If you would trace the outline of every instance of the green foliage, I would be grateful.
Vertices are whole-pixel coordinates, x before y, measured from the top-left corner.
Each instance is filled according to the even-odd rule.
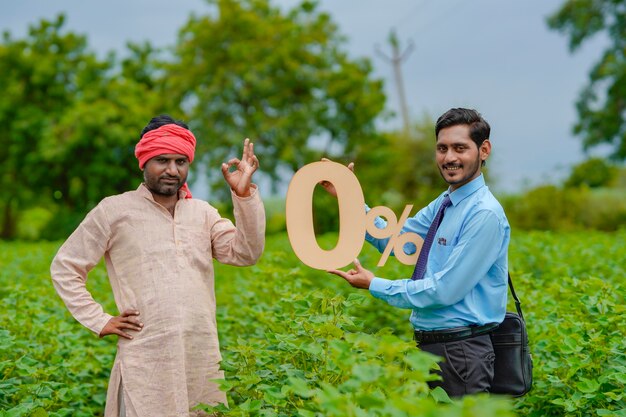
[[[626,228],[626,197],[625,188],[619,189],[613,189],[602,188],[591,190],[588,194],[588,199],[582,208],[579,221],[584,227],[608,231],[613,231],[622,228]]]
[[[535,383],[531,394],[516,402],[521,416],[622,416],[626,411],[626,310],[624,303],[626,295],[623,278],[626,274],[626,232],[614,234],[584,233],[568,234],[538,233],[516,234],[510,253],[512,272],[522,302],[532,344]]]
[[[40,240],[42,235],[41,231],[50,223],[53,216],[53,213],[49,210],[43,207],[34,207],[23,211],[20,221],[17,226],[17,236],[24,240],[35,241]]]
[[[0,92],[0,122],[3,127],[3,133],[0,137],[0,159],[4,161],[4,168],[0,180],[0,185],[8,197],[2,205],[3,222],[0,226],[2,238],[14,237],[17,215],[24,206],[36,200],[48,184],[48,166],[40,150],[43,134],[49,126],[55,123],[71,105],[72,101],[82,86],[98,77],[100,72],[106,69],[106,64],[99,63],[91,52],[87,51],[85,38],[74,34],[61,34],[64,17],[60,15],[54,22],[41,21],[39,25],[30,27],[27,39],[15,40],[5,33],[0,48]]]
[[[209,166],[209,183],[222,180],[217,165],[240,152],[243,137],[250,136],[254,141],[265,172],[276,185],[284,172],[291,172],[325,154],[351,154],[357,142],[369,141],[375,134],[374,121],[384,106],[382,81],[373,79],[369,60],[350,58],[344,50],[345,41],[328,14],[318,12],[316,2],[304,2],[286,13],[264,0],[212,0],[213,12],[206,16],[193,16],[181,30],[177,45],[167,59],[148,43],[128,45],[127,57],[119,61],[113,53],[101,61],[89,49],[85,37],[64,30],[63,14],[52,21],[42,20],[22,39],[14,39],[6,32],[0,44],[0,118],[5,134],[0,137],[0,157],[5,163],[0,183],[8,197],[0,203],[0,236],[6,239],[15,238],[20,214],[30,206],[42,207],[52,213],[51,223],[38,231],[20,229],[21,236],[55,239],[69,234],[79,219],[103,197],[135,188],[141,179],[133,151],[142,128],[151,117],[164,113],[184,115],[198,137],[197,163]],[[221,187],[216,189],[214,199],[223,197]]]
[[[599,33],[607,35],[610,43],[589,74],[589,83],[582,91],[577,102],[578,121],[574,128],[574,132],[582,137],[585,149],[604,144],[610,145],[613,150],[612,156],[616,159],[622,160],[626,159],[626,122],[624,118],[626,106],[623,99],[626,95],[626,35],[626,3],[621,0],[565,0],[559,10],[549,17],[547,22],[550,28],[560,31],[569,37],[570,50],[575,51],[587,40]]]
[[[329,232],[339,232],[339,208],[337,199],[326,192],[321,186],[317,185],[314,189],[313,194],[313,224],[316,235],[320,235]],[[328,250],[333,249],[334,243],[329,246],[324,248]]]
[[[0,318],[0,417],[49,416],[53,417],[72,416],[102,416],[108,379],[114,356],[115,340],[100,340],[74,321],[53,289],[48,270],[52,256],[59,243],[9,243],[0,241],[0,307],[3,312]],[[90,275],[92,279],[88,286],[109,311],[115,311],[114,304],[103,269],[99,268]]]
[[[520,196],[505,197],[500,200],[513,228],[521,228],[527,230],[570,230],[576,228],[580,212],[585,202],[584,195],[578,190],[565,190],[553,185],[545,185],[533,189]]]
[[[535,230],[552,230],[557,231],[594,229],[608,231],[613,231],[626,227],[626,195],[623,188],[598,188],[590,189],[585,186],[577,188],[564,188],[553,185],[546,185],[532,189],[521,195],[504,196],[500,198],[510,223],[514,229]]]
[[[283,232],[286,230],[285,202],[284,198],[273,197],[275,198],[268,198],[263,200],[266,214],[266,234],[270,235],[273,234]]]
[[[142,179],[134,153],[134,148],[139,138],[139,132],[155,113],[156,99],[145,87],[131,81],[110,79],[102,81],[102,85],[97,87],[93,86],[76,99],[55,125],[43,132],[42,155],[50,162],[49,183],[52,190],[61,192],[63,205],[77,212],[82,212],[95,206],[103,197],[136,188]],[[80,163],[76,163],[78,154]]]
[[[594,229],[608,231],[614,231],[626,226],[626,169],[600,158],[590,158],[572,168],[570,175],[565,181],[562,187],[555,185],[544,185],[529,190],[521,194],[499,197],[512,227],[528,230],[571,230]]]
[[[9,197],[0,207],[4,216],[0,231],[4,238],[16,237],[19,214],[27,207],[36,204],[60,215],[68,213],[69,217],[55,217],[44,233],[44,237],[57,238],[67,235],[77,224],[73,219],[80,218],[101,199],[105,196],[135,188],[141,179],[134,153],[134,147],[142,127],[155,113],[161,99],[144,77],[135,80],[115,72],[117,65],[113,55],[101,61],[88,49],[85,37],[63,31],[64,18],[61,14],[54,22],[43,20],[31,28],[25,39],[13,39],[6,33],[0,46],[0,88],[3,92],[0,98],[0,122],[4,127],[4,134],[0,138],[0,156],[5,164],[0,184]],[[151,51],[135,47],[124,67],[125,74],[138,74],[142,66],[149,69],[149,55]],[[70,222],[68,229],[58,227]]]
[[[572,171],[565,183],[565,187],[577,187],[586,186],[590,188],[594,188],[613,185],[617,178],[618,170],[616,166],[612,165],[602,158],[591,158],[573,167]]]
[[[367,203],[372,207],[382,205],[389,207],[399,216],[407,204],[413,204],[413,213],[425,206],[448,186],[440,175],[434,159],[435,142],[434,135],[434,124],[428,116],[413,125],[408,135],[401,132],[388,132],[375,137],[370,141],[359,142],[355,149],[355,157],[341,157],[333,160],[342,164],[355,163],[355,173],[361,185]],[[316,233],[337,232],[339,228],[339,214],[337,200],[329,195],[320,187],[315,187],[313,202],[314,225]]]
[[[425,389],[434,357],[416,350],[411,342],[407,310],[399,310],[347,285],[340,278],[302,266],[292,253],[285,235],[270,236],[265,254],[256,266],[243,269],[216,264],[218,323],[226,379],[221,382],[229,397],[229,409],[218,407],[215,413],[227,416],[508,416],[513,406],[518,416],[620,416],[626,408],[626,334],[625,287],[626,230],[615,233],[582,232],[557,234],[549,232],[513,232],[510,256],[511,272],[523,303],[535,365],[533,391],[519,400],[474,395],[451,403],[444,393]],[[106,387],[115,352],[114,339],[98,339],[73,320],[54,291],[48,273],[49,263],[59,243],[0,243],[0,307],[5,312],[0,318],[0,416],[102,416]],[[384,267],[374,268],[380,254],[366,245],[359,259],[379,276],[397,278],[409,276],[411,269],[390,259]],[[117,312],[102,263],[89,276],[88,287],[109,313]],[[337,235],[319,236],[320,245],[331,246]]]
[[[471,415],[477,404],[477,399],[451,404],[445,393],[429,391],[425,382],[435,377],[429,372],[435,362],[435,358],[416,349],[410,338],[395,336],[387,323],[377,329],[355,316],[380,313],[382,308],[392,314],[398,314],[392,307],[385,308],[364,293],[356,293],[341,281],[321,271],[314,271],[299,265],[283,237],[270,240],[270,248],[253,271],[217,266],[216,277],[226,275],[231,271],[236,274],[237,292],[217,285],[220,302],[218,317],[226,378],[221,385],[229,394],[229,407],[199,407],[222,415],[243,416],[419,416],[439,415],[454,416]],[[506,402],[482,398],[485,415],[508,415]],[[399,333],[408,334],[406,315],[399,315],[397,322]],[[337,235],[331,234],[320,237],[321,246],[330,246]],[[362,260],[367,263],[372,255],[377,256],[373,250],[366,250]],[[397,271],[397,264],[383,268],[388,272]]]
[[[414,204],[414,210],[422,209],[448,186],[441,177],[435,162],[435,148],[434,123],[430,117],[425,116],[412,125],[408,135],[401,132],[389,132],[380,136],[376,142],[364,143],[359,145],[357,157],[355,163],[355,171],[362,185],[367,201],[380,205],[391,207],[395,211],[401,212],[406,204]]]
[[[384,100],[381,80],[371,80],[372,67],[368,59],[350,59],[343,49],[344,41],[328,14],[316,11],[316,2],[305,2],[286,12],[264,0],[212,0],[213,12],[204,16],[193,16],[180,31],[173,62],[167,66],[164,81],[168,97],[184,111],[199,139],[197,151],[210,168],[240,148],[243,137],[251,136],[265,172],[276,182],[284,170],[294,172],[302,166],[337,148],[340,153],[349,154],[358,142],[367,141],[374,133],[374,120],[383,108]]]

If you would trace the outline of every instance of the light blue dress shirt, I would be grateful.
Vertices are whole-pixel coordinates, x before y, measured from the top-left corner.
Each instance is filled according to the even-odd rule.
[[[507,293],[507,255],[510,238],[510,227],[502,207],[489,190],[482,175],[449,194],[453,204],[446,209],[443,220],[435,236],[429,255],[424,279],[415,281],[410,279],[389,280],[377,277],[371,282],[369,290],[373,296],[399,308],[412,309],[410,321],[416,330],[434,330],[463,326],[502,322],[506,313]],[[401,233],[414,232],[424,239],[447,191],[411,218],[407,219]],[[367,233],[365,239],[383,253],[389,239],[376,239]],[[382,229],[387,223],[381,218],[376,218],[376,225]]]

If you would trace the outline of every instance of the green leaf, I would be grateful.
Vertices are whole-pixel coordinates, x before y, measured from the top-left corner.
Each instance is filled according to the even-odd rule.
[[[598,391],[600,384],[594,379],[581,378],[580,382],[576,385],[577,389],[585,393],[592,393]]]
[[[49,415],[47,411],[46,411],[42,408],[38,408],[34,410],[33,411],[30,415],[30,417],[48,417]]]
[[[430,395],[434,398],[437,403],[443,403],[452,404],[453,402],[443,388],[439,387],[436,387],[430,391]]]
[[[288,378],[288,383],[292,391],[297,395],[304,398],[311,398],[314,394],[314,390],[308,387],[307,383],[304,380],[292,377]]]

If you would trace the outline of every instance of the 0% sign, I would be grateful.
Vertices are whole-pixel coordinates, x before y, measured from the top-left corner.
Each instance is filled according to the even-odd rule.
[[[362,250],[366,231],[375,238],[381,239],[390,238],[377,265],[383,266],[392,252],[399,261],[407,265],[415,265],[423,242],[421,237],[414,233],[400,233],[403,225],[408,217],[413,206],[408,204],[404,209],[398,221],[390,208],[383,206],[376,206],[366,213],[364,197],[360,183],[352,171],[342,164],[329,161],[323,161],[307,164],[295,173],[288,187],[286,199],[286,223],[289,240],[295,254],[303,263],[312,268],[324,270],[341,268],[351,263]],[[315,186],[322,181],[327,181],[335,187],[339,211],[339,232],[336,246],[330,250],[322,249],[317,242],[314,229],[313,216],[313,197]],[[387,226],[381,229],[375,225],[375,219],[380,216],[387,220]],[[411,255],[405,252],[404,245],[411,242],[417,248]]]

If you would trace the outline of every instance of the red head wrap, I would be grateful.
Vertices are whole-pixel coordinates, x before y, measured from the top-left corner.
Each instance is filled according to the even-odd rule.
[[[193,162],[196,143],[195,137],[191,131],[175,124],[167,124],[145,133],[135,148],[135,155],[139,162],[139,166],[142,170],[147,161],[156,156],[164,154],[179,154],[187,156],[190,163]],[[186,182],[181,189],[187,193],[185,198],[191,198],[191,193]]]

